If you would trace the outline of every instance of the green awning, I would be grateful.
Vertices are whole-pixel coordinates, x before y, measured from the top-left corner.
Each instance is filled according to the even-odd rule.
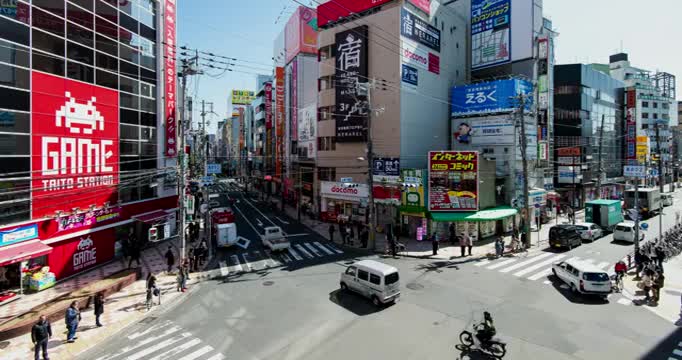
[[[519,211],[510,207],[502,206],[474,212],[431,212],[430,215],[433,220],[439,222],[473,222],[492,221],[499,220],[516,215]]]
[[[601,199],[597,200],[594,200],[585,202],[586,205],[594,204],[595,205],[604,205],[609,206],[607,205],[619,204],[620,206],[621,201],[619,200],[612,200]]]

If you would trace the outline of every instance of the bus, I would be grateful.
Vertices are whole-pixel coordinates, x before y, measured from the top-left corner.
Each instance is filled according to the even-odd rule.
[[[659,188],[654,187],[652,188],[638,188],[638,204],[640,211],[640,215],[644,217],[649,217],[661,210],[661,196]],[[628,209],[634,209],[635,205],[635,189],[630,189],[625,191],[624,195],[625,207]]]

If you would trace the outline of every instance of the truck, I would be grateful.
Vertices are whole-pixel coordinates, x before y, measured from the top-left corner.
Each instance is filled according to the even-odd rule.
[[[216,240],[217,247],[229,247],[235,244],[238,240],[234,214],[230,208],[215,208],[210,211],[211,227],[211,232],[212,238]]]
[[[661,196],[659,188],[654,187],[650,188],[638,188],[638,200],[639,214],[643,217],[650,217],[661,210]],[[624,192],[625,207],[628,209],[635,209],[635,189],[629,189]]]
[[[620,200],[593,200],[585,203],[585,222],[597,224],[603,229],[607,231],[612,232],[615,226],[619,223],[623,221],[623,215]]]
[[[264,233],[261,237],[262,242],[263,246],[270,248],[273,251],[277,251],[289,249],[290,245],[289,241],[284,234],[281,228],[277,226],[273,226],[264,228]]]

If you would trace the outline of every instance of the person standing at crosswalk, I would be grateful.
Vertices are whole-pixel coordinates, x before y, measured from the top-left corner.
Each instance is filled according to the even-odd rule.
[[[42,348],[43,360],[49,360],[48,351],[48,340],[52,335],[51,326],[49,321],[45,315],[41,315],[37,323],[33,325],[31,332],[31,338],[34,345],[34,359],[39,360],[40,352]]]
[[[335,228],[333,224],[330,224],[328,231],[329,233],[329,240],[332,242],[334,242],[334,238]]]
[[[80,311],[79,311],[77,302],[74,300],[66,311],[65,316],[65,320],[67,331],[67,342],[72,343],[77,339],[76,333],[79,321],[80,321],[81,317]]]
[[[459,242],[461,253],[461,257],[465,257],[466,255],[466,249],[468,242],[468,234],[465,232],[460,235]]]

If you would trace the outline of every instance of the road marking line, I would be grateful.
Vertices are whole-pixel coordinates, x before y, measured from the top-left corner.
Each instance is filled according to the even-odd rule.
[[[252,270],[252,269],[247,257],[247,254],[241,254],[243,259],[244,259],[244,266],[247,272],[251,272]]]
[[[310,234],[308,233],[302,233],[292,234],[288,234],[284,233],[285,235],[285,237],[296,237],[307,236]]]
[[[270,250],[266,249],[264,251],[266,254],[268,259],[272,264],[273,267],[276,267],[281,265],[281,262],[272,257],[274,256]]]
[[[534,262],[536,261],[552,255],[552,253],[542,253],[527,260],[520,263],[518,263],[509,267],[499,270],[499,272],[506,273]]]
[[[137,344],[129,346],[124,347],[114,354],[109,354],[102,357],[98,358],[98,360],[104,360],[113,358],[124,354],[128,352],[143,346],[149,343],[173,333],[182,329],[178,326],[174,326],[168,329],[159,335],[155,336],[148,337],[140,340]],[[133,336],[133,339],[143,335],[149,332],[158,330],[153,326],[142,332],[136,333],[128,336],[129,340]],[[168,320],[167,324],[163,324],[163,326],[171,323]]]
[[[233,272],[242,272],[243,270],[238,257],[237,255],[231,255],[230,258],[235,265],[233,265],[230,267],[234,269],[230,271],[228,267],[228,271]]]
[[[130,355],[125,359],[130,360],[136,360],[146,356],[155,352],[167,346],[171,345],[188,337],[192,336],[192,333],[186,332],[174,337],[166,340],[156,344],[141,351]]]
[[[314,258],[314,256],[307,252],[309,251],[305,250],[301,245],[298,244],[293,245],[302,253],[306,256],[310,258]]]
[[[609,262],[601,262],[595,266],[603,270],[611,263]]]
[[[303,260],[303,258],[291,247],[289,247],[288,250],[291,255],[298,261]]]
[[[221,360],[225,358],[226,357],[222,354],[219,353],[215,355],[205,360]],[[182,360],[186,360],[184,359],[179,359]]]
[[[254,231],[254,232],[260,236],[260,232],[258,230],[249,220],[237,206],[235,203],[234,207],[239,213],[247,222],[251,227]]]
[[[552,273],[552,269],[550,268],[546,268],[540,272],[527,278],[528,279],[532,281],[535,281],[539,279],[547,276]]]
[[[274,226],[278,226],[264,214],[255,206],[248,200],[245,197],[244,199],[245,201],[260,214],[264,218]]]
[[[485,268],[492,270],[506,265],[517,261],[517,259],[509,259],[499,262],[497,262],[494,264]]]
[[[329,255],[333,255],[334,253],[318,242],[316,242],[312,243],[321,249]]]
[[[547,284],[545,285],[551,284],[551,281],[550,280],[547,280],[543,281],[543,284]]]
[[[330,243],[326,244],[325,245],[327,246],[335,252],[339,254],[343,254],[343,251],[338,249],[336,246]]]
[[[225,261],[221,261],[219,262],[220,268],[221,276],[228,276],[229,274],[229,269],[227,268],[227,264]]]
[[[324,255],[316,248],[309,243],[304,243],[303,245],[310,250],[317,256],[319,257],[323,257]]]
[[[148,360],[156,360],[165,359],[171,356],[179,353],[183,351],[201,343],[201,339],[195,338],[187,342],[182,344],[158,355]]]
[[[178,360],[190,360],[195,359],[213,350],[213,348],[212,347],[207,345],[185,356]]]
[[[127,339],[133,340],[136,338],[151,332],[162,328],[168,326],[172,324],[170,321],[165,321],[165,322],[157,324],[144,330],[144,331],[134,333],[126,337],[129,338]]]
[[[536,270],[542,267],[552,264],[552,263],[565,257],[567,255],[558,255],[545,260],[540,262],[518,272],[514,273],[515,276],[519,277]]]
[[[275,215],[275,219],[277,219],[279,221],[284,224],[289,224],[289,222],[285,221],[280,218],[276,216]]]
[[[260,259],[262,259],[252,263],[252,267],[257,270],[261,270],[261,265],[263,265],[262,269],[268,268],[267,259],[264,259],[264,258],[259,251],[253,251],[254,254],[257,254],[253,257]]]
[[[632,301],[628,299],[625,298],[621,298],[617,300],[617,303],[627,306],[632,304]]]
[[[492,262],[492,260],[488,259],[484,259],[474,264],[474,266],[480,267],[488,264]]]
[[[285,262],[288,263],[292,261],[292,260],[286,253],[282,252],[280,255]]]

